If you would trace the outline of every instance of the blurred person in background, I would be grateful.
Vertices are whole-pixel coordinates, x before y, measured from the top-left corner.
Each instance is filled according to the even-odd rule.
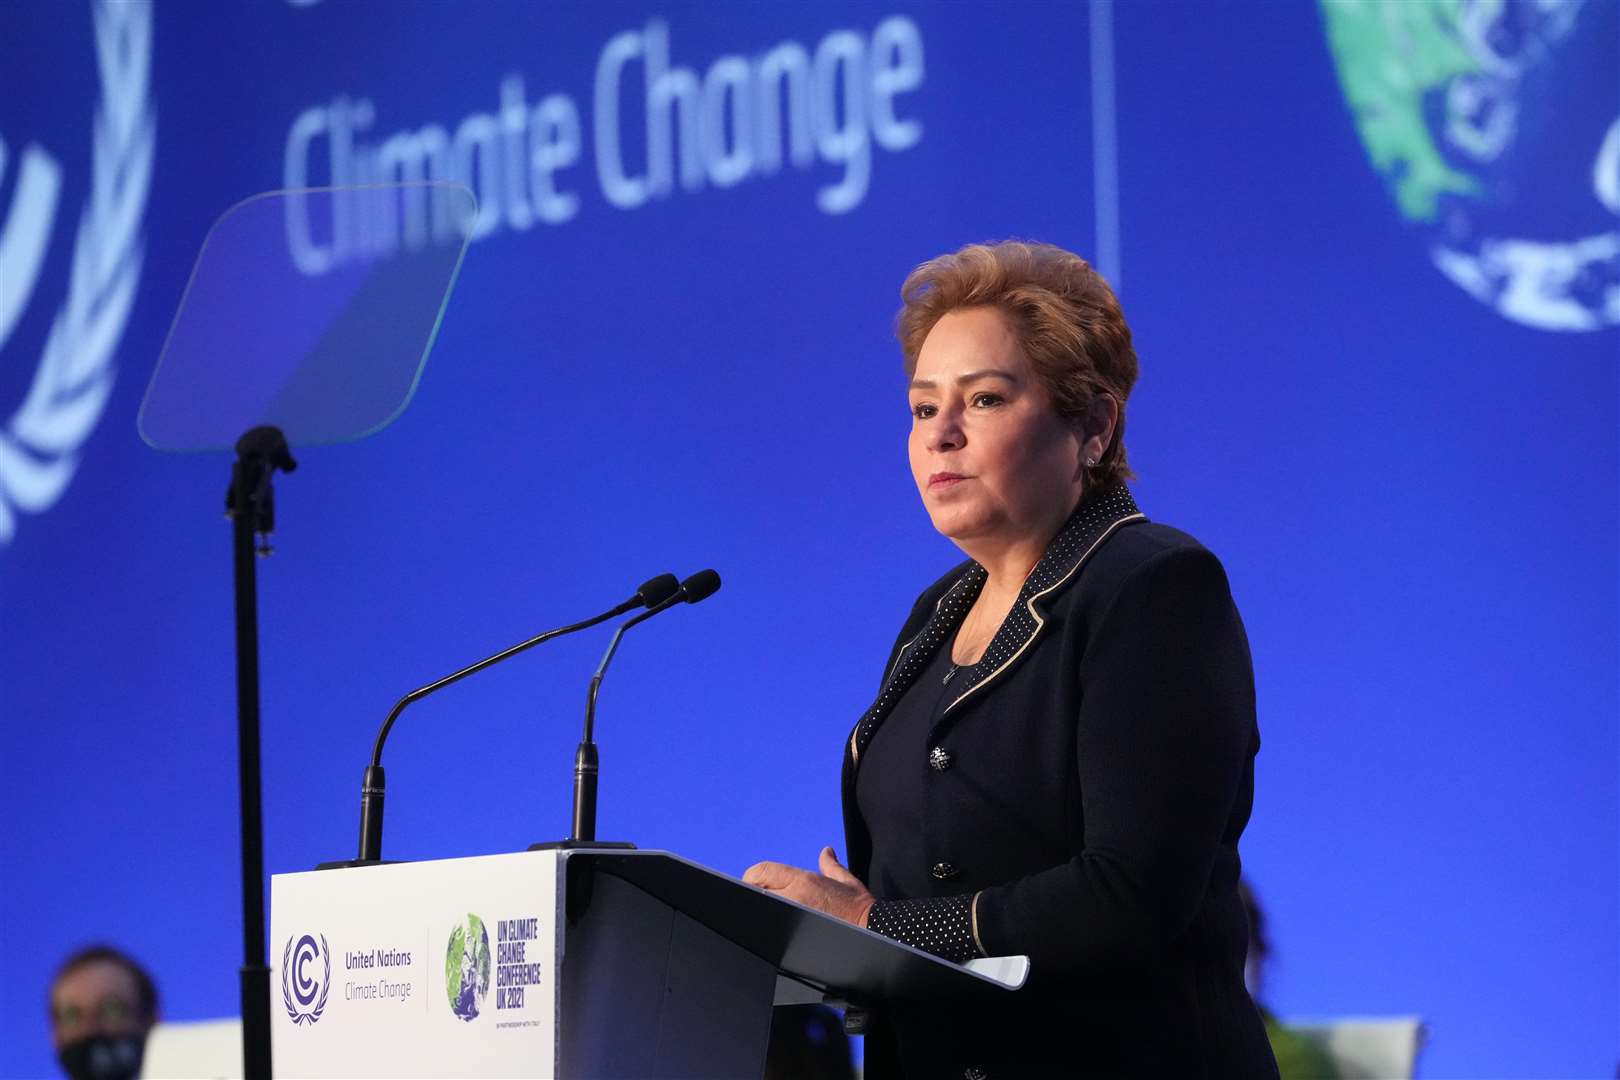
[[[855,1074],[849,1041],[838,1013],[824,1005],[777,1006],[773,1011],[764,1080],[854,1080]]]
[[[54,1047],[64,1073],[73,1080],[129,1080],[139,1075],[147,1035],[158,1017],[157,987],[145,969],[125,953],[108,945],[91,945],[70,955],[58,969],[50,987],[48,1001]]]
[[[1248,882],[1243,879],[1238,887],[1249,922],[1249,944],[1244,971],[1245,982],[1260,1011],[1282,1080],[1340,1080],[1340,1074],[1329,1055],[1318,1045],[1280,1022],[1264,1002],[1263,981],[1265,966],[1271,954],[1264,915]]]

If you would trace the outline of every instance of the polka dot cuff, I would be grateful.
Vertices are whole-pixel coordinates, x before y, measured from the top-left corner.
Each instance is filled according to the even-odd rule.
[[[975,945],[972,920],[972,893],[948,897],[912,899],[879,900],[874,903],[868,916],[867,925],[870,930],[953,962],[962,963],[981,954]]]

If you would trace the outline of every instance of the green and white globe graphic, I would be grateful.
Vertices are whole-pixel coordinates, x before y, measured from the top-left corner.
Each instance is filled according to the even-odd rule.
[[[1341,85],[1365,150],[1392,196],[1398,211],[1422,236],[1435,266],[1464,291],[1519,324],[1550,331],[1593,331],[1620,325],[1620,12],[1617,0],[1321,0],[1325,27]]]
[[[448,944],[445,965],[447,994],[452,1012],[463,1021],[470,1021],[477,1017],[489,990],[491,971],[491,958],[487,930],[479,916],[469,913],[463,923],[452,931]]]

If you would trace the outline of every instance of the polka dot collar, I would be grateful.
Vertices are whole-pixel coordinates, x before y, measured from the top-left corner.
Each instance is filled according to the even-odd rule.
[[[1087,496],[1063,526],[1023,585],[1015,603],[977,663],[962,669],[953,684],[956,696],[942,712],[942,716],[999,677],[1029,648],[1046,622],[1036,603],[1072,580],[1091,553],[1118,527],[1145,520],[1126,486],[1120,485]],[[926,666],[939,647],[956,631],[984,585],[988,573],[978,563],[971,563],[938,601],[934,612],[920,632],[902,646],[877,699],[860,719],[851,737],[851,752],[857,761],[879,725]]]

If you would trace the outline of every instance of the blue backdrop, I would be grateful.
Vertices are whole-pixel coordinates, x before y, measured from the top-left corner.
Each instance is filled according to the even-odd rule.
[[[1616,722],[1620,715],[1620,232],[1620,35],[1615,4],[912,4],[153,3],[97,6],[37,1],[0,6],[0,639],[0,1074],[51,1072],[43,999],[52,965],[86,939],[115,939],[152,965],[171,1019],[234,1013],[240,944],[229,530],[219,515],[229,459],[158,455],[137,438],[135,414],[204,232],[227,205],[264,188],[430,172],[471,182],[484,212],[414,404],[392,428],[353,446],[297,449],[302,468],[279,482],[277,555],[261,565],[267,868],[278,873],[353,853],[359,779],[377,723],[404,690],[543,628],[596,611],[654,572],[719,568],[723,592],[631,637],[601,698],[602,834],[675,850],[734,873],[767,856],[805,864],[839,837],[838,756],[912,597],[958,556],[930,527],[905,469],[906,404],[891,324],[900,280],[915,263],[968,241],[1028,236],[1084,252],[1117,281],[1143,364],[1128,431],[1143,509],[1198,536],[1224,559],[1253,641],[1263,741],[1244,865],[1269,913],[1278,957],[1264,994],[1282,1016],[1420,1013],[1432,1028],[1426,1076],[1604,1076],[1620,1057]],[[504,851],[564,833],[580,705],[602,638],[581,635],[491,671],[407,712],[389,746],[389,855],[419,859]]]

